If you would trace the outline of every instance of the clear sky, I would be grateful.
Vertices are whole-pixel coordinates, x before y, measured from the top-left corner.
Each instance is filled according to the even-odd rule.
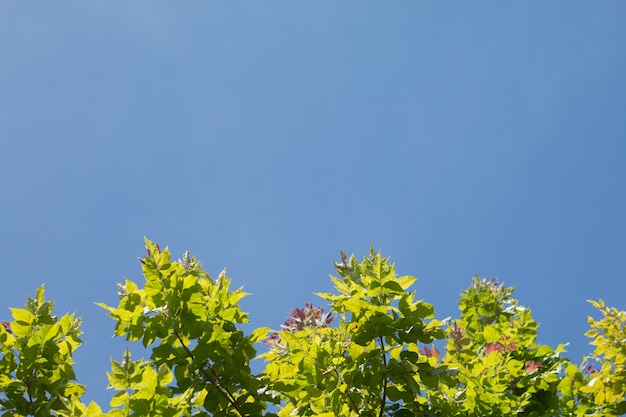
[[[589,349],[584,334],[592,309],[584,300],[601,298],[618,308],[626,308],[626,4],[623,0],[526,2],[340,1],[61,1],[0,1],[0,241],[1,271],[0,318],[4,319],[43,283],[59,314],[74,311],[83,318],[84,344],[75,355],[79,380],[88,385],[87,400],[96,399],[107,408],[106,373],[111,355],[120,360],[126,342],[111,338],[114,323],[93,302],[117,303],[115,284],[126,277],[143,283],[138,258],[144,254],[143,236],[170,247],[176,259],[188,248],[215,277],[226,266],[234,284],[254,294],[242,302],[255,326],[278,327],[291,309],[309,301],[322,304],[312,293],[331,291],[329,276],[340,249],[363,258],[371,244],[394,261],[399,273],[417,275],[417,296],[434,304],[438,317],[456,316],[458,296],[474,276],[495,277],[516,288],[516,295],[541,324],[539,341],[553,345],[570,341],[569,356],[577,362]]]

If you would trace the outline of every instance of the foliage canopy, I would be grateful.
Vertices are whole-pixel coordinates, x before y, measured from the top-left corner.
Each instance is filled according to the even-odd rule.
[[[329,303],[330,313],[310,303],[294,310],[280,329],[258,328],[246,335],[239,325],[249,320],[237,303],[248,294],[232,287],[224,271],[214,280],[203,270],[201,263],[187,252],[176,262],[168,251],[146,239],[147,254],[141,260],[145,282],[141,285],[130,280],[118,285],[118,306],[99,304],[115,322],[114,335],[142,345],[150,355],[148,360],[134,360],[127,348],[120,361],[112,360],[108,386],[116,392],[106,412],[97,403],[84,404],[81,399],[86,388],[76,381],[71,354],[81,345],[80,319],[68,314],[58,317],[52,313],[54,303],[45,299],[43,286],[37,289],[35,298],[28,298],[24,308],[11,308],[12,319],[0,325],[0,412],[2,416],[282,416],[616,416],[626,413],[626,312],[605,305],[601,300],[592,302],[602,318],[590,318],[587,335],[594,350],[578,365],[564,357],[565,345],[552,347],[536,344],[537,325],[530,312],[513,297],[513,288],[475,276],[469,288],[461,294],[458,319],[437,319],[433,305],[418,299],[411,289],[416,277],[396,275],[394,265],[373,250],[361,261],[341,253],[341,261],[335,264],[338,276],[331,276],[336,292],[316,294]],[[265,367],[259,374],[251,371],[250,360],[263,357]],[[264,353],[257,355],[258,342],[268,345]]]

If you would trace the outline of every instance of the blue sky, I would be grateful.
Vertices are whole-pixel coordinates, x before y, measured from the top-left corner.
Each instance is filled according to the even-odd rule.
[[[517,296],[541,324],[539,341],[553,345],[570,341],[569,356],[577,361],[590,350],[583,335],[591,309],[585,300],[600,298],[622,309],[626,290],[626,26],[624,1],[589,2],[566,0],[547,2],[273,2],[157,2],[0,2],[0,253],[2,264],[1,319],[43,283],[59,314],[72,311],[83,317],[84,344],[75,355],[79,380],[88,385],[87,400],[95,399],[105,406],[111,392],[104,392],[110,357],[120,358],[126,343],[112,338],[113,322],[93,302],[117,303],[115,283],[127,277],[142,283],[140,268],[144,235],[170,248],[176,258],[189,248],[215,277],[225,266],[234,284],[254,294],[242,302],[255,326],[278,327],[291,309],[310,301],[323,303],[311,293],[331,291],[329,279],[340,248],[363,258],[371,244],[394,261],[399,273],[418,275],[417,296],[433,303],[439,318],[456,315],[458,296],[476,274],[515,286]]]

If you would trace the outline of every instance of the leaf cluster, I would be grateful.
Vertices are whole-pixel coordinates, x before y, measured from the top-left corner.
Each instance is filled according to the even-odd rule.
[[[413,288],[416,277],[396,274],[395,265],[372,249],[361,261],[340,251],[341,261],[334,264],[338,275],[330,277],[336,291],[316,294],[328,303],[329,312],[308,302],[303,308],[295,308],[280,329],[258,328],[247,334],[240,326],[249,320],[238,304],[247,295],[241,288],[233,290],[225,271],[213,279],[187,250],[179,260],[172,260],[169,251],[146,239],[147,254],[140,259],[144,281],[140,284],[128,279],[118,285],[118,305],[97,304],[115,321],[114,334],[140,346],[149,357],[135,360],[127,347],[119,361],[112,359],[108,380],[114,395],[106,412],[97,403],[83,404],[84,385],[77,383],[71,356],[81,344],[81,320],[70,313],[59,318],[52,313],[54,303],[45,299],[43,286],[37,289],[35,298],[28,298],[24,308],[11,308],[12,319],[0,325],[0,416],[166,416],[170,417],[189,416],[452,416],[617,416],[626,413],[626,313],[597,301],[590,301],[602,318],[589,318],[591,353],[579,366],[564,356],[566,344],[552,347],[536,343],[538,326],[529,309],[513,297],[514,288],[476,277],[460,297],[458,318],[437,319],[433,305],[419,298]],[[265,366],[260,373],[253,373],[250,363],[255,358],[262,358]],[[268,346],[262,354],[256,353],[260,341]]]
[[[81,321],[72,314],[67,314],[60,318],[52,314],[54,302],[44,300],[44,286],[37,288],[35,299],[28,297],[25,308],[11,308],[12,320],[3,322],[0,331],[0,410],[3,416],[82,416],[84,411],[79,400],[86,388],[75,382],[72,355],[76,348],[82,343],[80,327]]]

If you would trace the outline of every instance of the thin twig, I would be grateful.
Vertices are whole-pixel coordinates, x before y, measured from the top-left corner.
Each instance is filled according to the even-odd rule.
[[[203,375],[205,379],[215,386],[222,396],[223,395],[236,410],[240,416],[243,416],[239,407],[236,400],[233,395],[228,389],[222,386],[219,381],[219,377],[211,366],[208,366],[209,369],[213,375],[213,378],[207,373],[205,369],[201,367],[200,371]],[[179,333],[174,329],[174,333],[184,349],[193,362],[194,360],[194,356],[193,354],[183,341]]]
[[[359,410],[357,406],[351,396],[346,392],[342,393],[347,397],[350,404],[352,408],[355,412],[359,413]],[[345,382],[339,371],[335,365],[331,365],[338,378],[341,382],[345,383]]]

